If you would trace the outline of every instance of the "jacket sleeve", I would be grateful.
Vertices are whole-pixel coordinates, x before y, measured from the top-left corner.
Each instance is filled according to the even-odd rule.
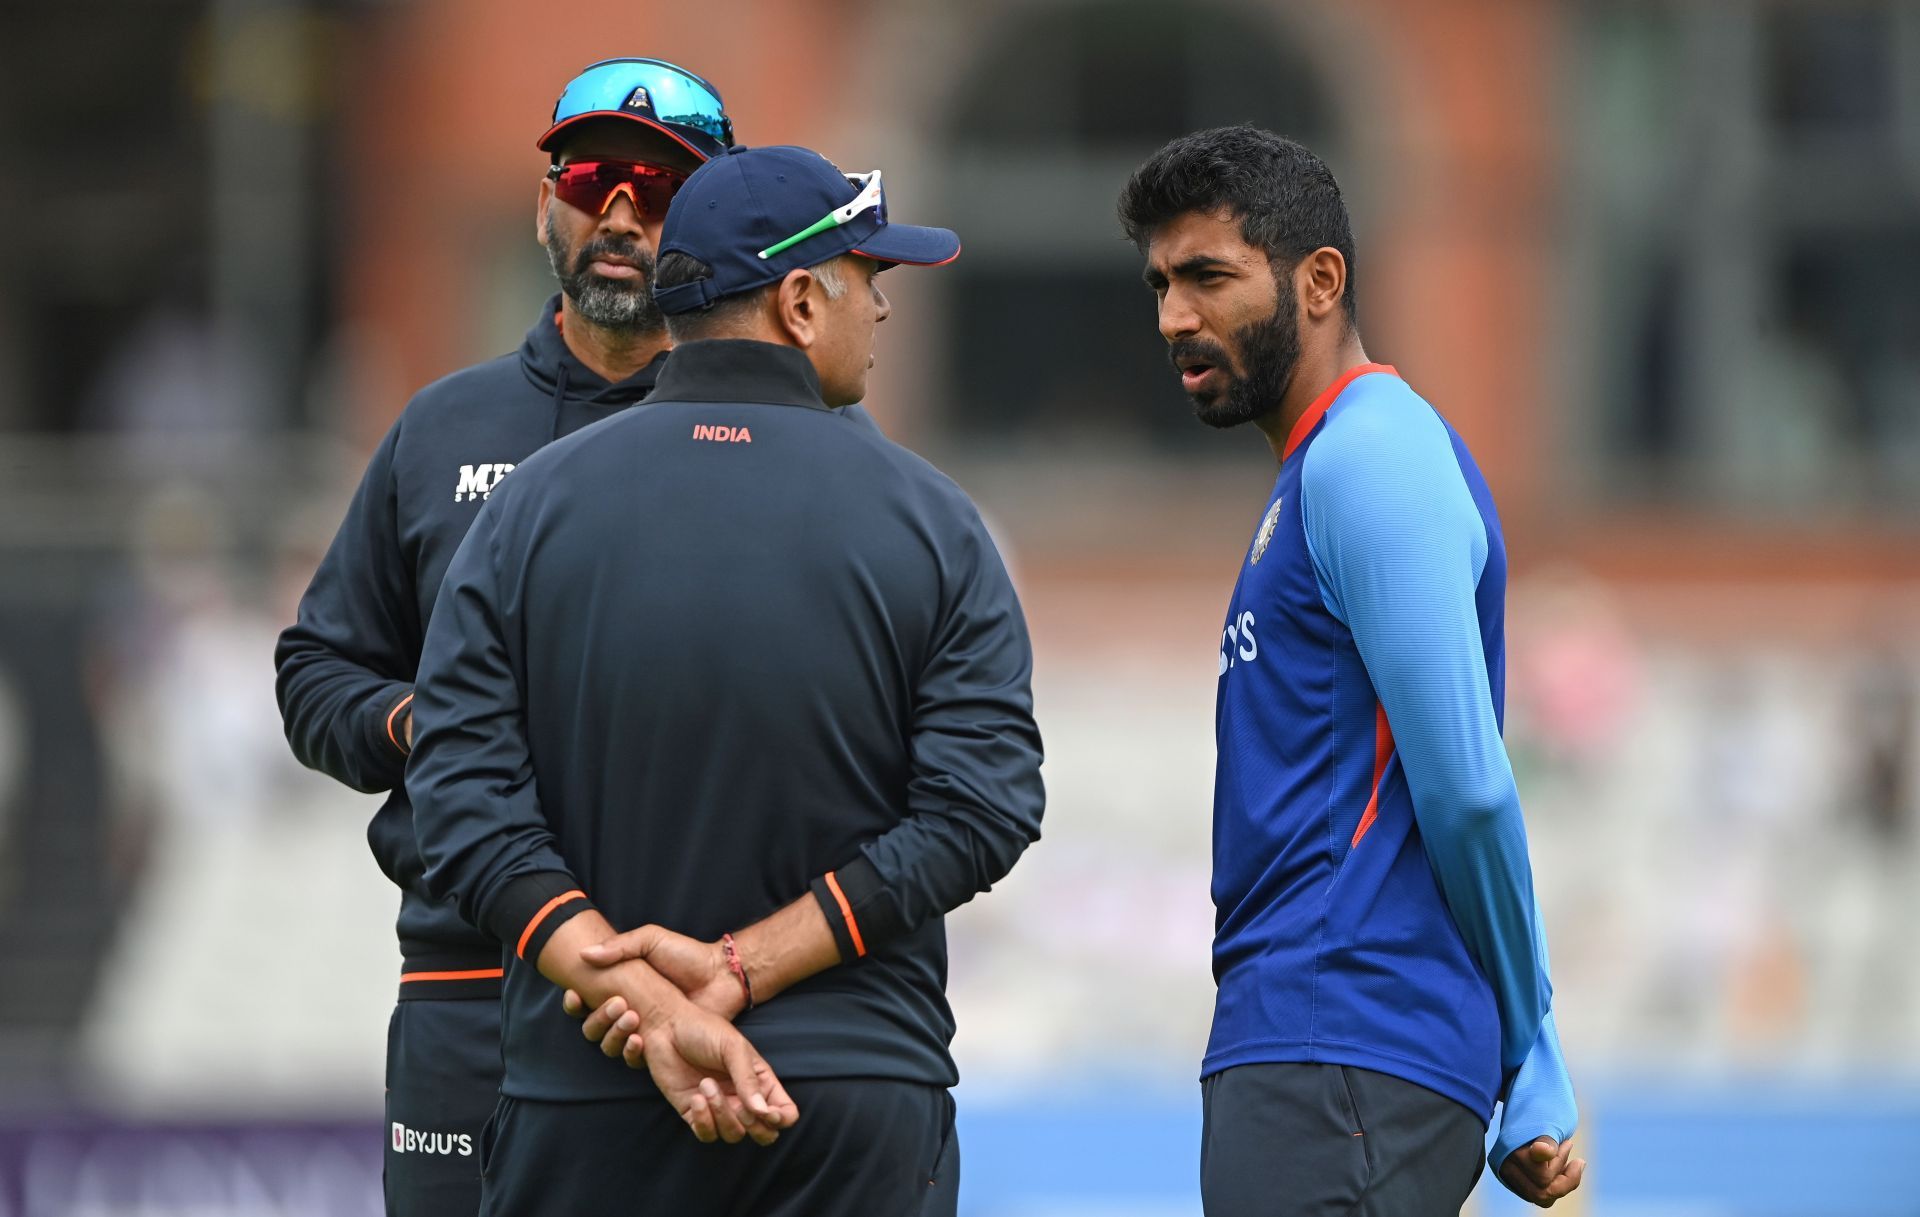
[[[401,549],[392,462],[401,424],[397,422],[375,451],[342,524],[300,602],[295,623],[281,634],[275,651],[276,691],[286,736],[298,761],[362,792],[386,791],[400,785],[407,755],[395,713],[409,698],[420,629],[412,578]]]
[[[1419,830],[1444,899],[1476,964],[1490,981],[1499,1015],[1502,1078],[1509,1077],[1529,1055],[1549,1005],[1551,989],[1534,918],[1534,893],[1520,801],[1496,720],[1476,607],[1476,590],[1488,556],[1488,537],[1442,422],[1424,402],[1368,399],[1330,418],[1304,459],[1300,495],[1308,542],[1326,606],[1350,631],[1386,715],[1410,789]]]
[[[415,833],[426,864],[425,883],[434,898],[452,899],[467,922],[484,928],[523,958],[534,959],[554,929],[590,906],[559,852],[538,800],[525,725],[524,704],[510,649],[512,606],[502,601],[498,528],[510,497],[497,492],[481,511],[452,560],[440,589],[423,647],[414,705],[415,747],[405,785],[413,807]]]
[[[881,944],[963,904],[1006,875],[1025,848],[1039,837],[1044,795],[1040,771],[1042,752],[1030,696],[1031,650],[1023,614],[999,553],[971,507],[947,575],[953,590],[915,690],[911,727],[912,769],[904,818],[839,868],[815,879],[812,886],[846,963],[852,963]]]

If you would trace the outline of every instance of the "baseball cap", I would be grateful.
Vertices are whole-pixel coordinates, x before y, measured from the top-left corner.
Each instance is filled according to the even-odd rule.
[[[847,175],[818,153],[797,146],[733,147],[695,170],[673,199],[663,226],[658,253],[682,252],[713,268],[713,277],[654,290],[662,312],[674,315],[702,308],[714,301],[778,281],[793,269],[817,265],[848,252],[871,258],[883,264],[940,265],[958,258],[962,243],[951,230],[892,223],[888,218],[880,171]]]
[[[733,129],[718,90],[707,80],[666,61],[640,57],[602,60],[586,68],[569,82],[555,104],[551,125],[536,146],[551,153],[560,133],[588,119],[616,118],[638,122],[675,140],[704,162],[733,144]]]

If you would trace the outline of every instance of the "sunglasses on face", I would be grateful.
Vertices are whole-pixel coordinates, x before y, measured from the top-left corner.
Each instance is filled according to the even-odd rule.
[[[566,164],[551,166],[547,174],[556,196],[569,205],[595,216],[603,215],[623,193],[642,219],[663,220],[673,196],[686,181],[686,174],[656,165],[614,160],[576,160]]]

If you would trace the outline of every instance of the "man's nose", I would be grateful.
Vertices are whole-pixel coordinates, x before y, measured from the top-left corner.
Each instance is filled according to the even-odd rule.
[[[1169,342],[1191,337],[1199,332],[1201,324],[1199,316],[1185,301],[1181,294],[1170,291],[1161,300],[1158,313],[1158,328],[1164,339]]]
[[[876,323],[887,320],[891,312],[891,305],[889,299],[876,283],[873,288],[877,308]]]
[[[631,187],[623,183],[614,189],[603,206],[597,226],[600,232],[636,235],[645,232],[650,222],[657,230],[661,218],[646,215]]]

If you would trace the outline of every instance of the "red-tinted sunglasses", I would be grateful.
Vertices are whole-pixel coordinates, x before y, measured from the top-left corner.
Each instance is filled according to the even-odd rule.
[[[555,194],[565,203],[596,216],[603,215],[622,192],[642,218],[663,219],[672,198],[686,180],[686,174],[656,165],[614,160],[576,160],[566,164],[550,166],[547,176],[553,182]]]

